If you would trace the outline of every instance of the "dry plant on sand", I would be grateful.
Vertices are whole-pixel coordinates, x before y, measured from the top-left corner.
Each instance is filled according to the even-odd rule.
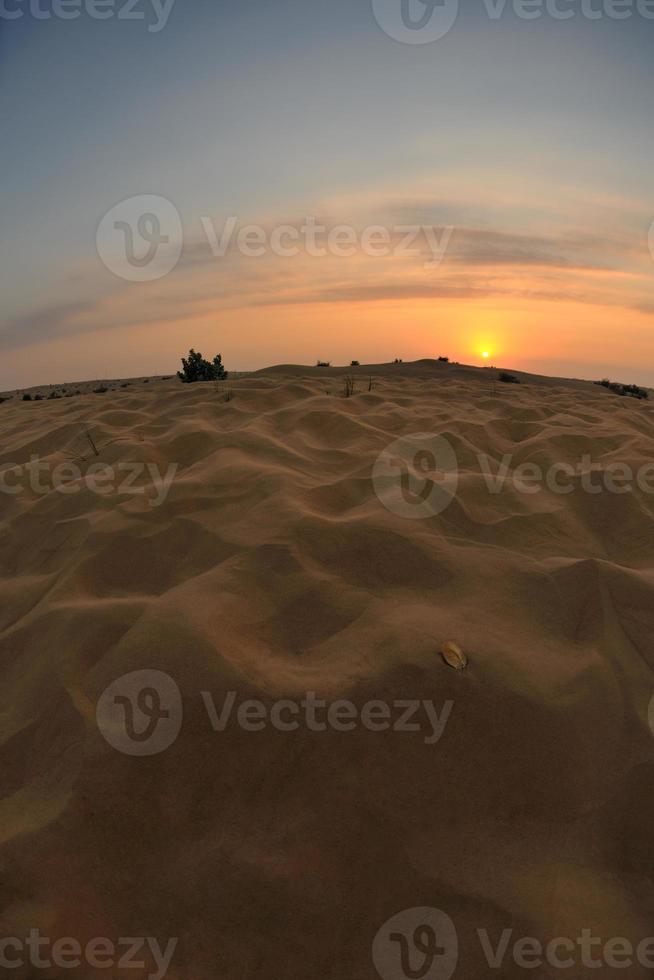
[[[234,397],[233,389],[221,384],[216,385],[216,390],[220,398],[220,400],[226,403],[231,401]]]
[[[99,457],[103,450],[116,443],[129,441],[129,436],[120,436],[105,443],[99,447],[96,440],[93,436],[87,423],[80,423],[81,433],[77,438],[76,442],[81,443],[80,448],[75,451],[65,453],[66,457],[76,462],[84,462],[93,457]],[[139,436],[139,440],[143,441],[143,437]]]

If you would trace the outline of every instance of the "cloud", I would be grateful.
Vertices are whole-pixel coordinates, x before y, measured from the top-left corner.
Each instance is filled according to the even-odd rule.
[[[114,277],[97,263],[80,278],[79,272],[67,287],[84,293],[84,298],[69,302],[54,301],[39,308],[6,318],[0,326],[2,347],[14,350],[72,335],[159,323],[177,323],[225,310],[318,304],[368,303],[399,300],[470,301],[492,297],[620,307],[649,315],[654,313],[652,281],[653,268],[646,241],[616,219],[608,233],[597,227],[557,227],[556,219],[547,227],[518,229],[501,226],[502,212],[497,205],[487,207],[487,217],[497,222],[493,228],[454,221],[470,215],[475,203],[464,204],[433,198],[406,200],[368,197],[361,202],[334,202],[327,208],[332,218],[318,220],[330,228],[345,223],[360,230],[374,224],[393,229],[392,244],[397,246],[403,235],[398,226],[405,224],[429,224],[439,230],[445,225],[455,225],[443,262],[438,268],[424,268],[431,255],[423,236],[418,253],[410,256],[399,253],[377,258],[359,252],[349,259],[330,255],[319,259],[303,253],[291,259],[269,254],[258,258],[246,257],[232,247],[222,259],[214,256],[206,238],[199,234],[186,243],[180,263],[172,274],[153,283],[127,283]],[[533,214],[523,215],[524,225],[548,224],[535,203]],[[516,212],[509,209],[504,218],[508,226],[516,221]],[[278,221],[298,228],[305,218]],[[270,220],[263,225],[270,233],[276,224]],[[214,222],[220,235],[222,221]],[[243,219],[240,228],[253,219]]]
[[[0,326],[0,338],[5,349],[27,346],[42,341],[48,330],[59,337],[74,330],[74,325],[80,317],[92,311],[95,305],[91,302],[75,302],[44,307],[34,311],[7,318]]]

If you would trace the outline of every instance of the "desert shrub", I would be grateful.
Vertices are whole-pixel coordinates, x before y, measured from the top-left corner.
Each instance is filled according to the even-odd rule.
[[[520,384],[519,379],[514,375],[507,372],[502,371],[499,375],[499,381],[504,383],[515,384]]]
[[[229,374],[223,367],[221,354],[217,354],[211,363],[203,358],[202,354],[191,349],[187,358],[182,358],[183,370],[177,373],[178,378],[184,383],[193,383],[207,381],[226,380]]]
[[[105,386],[101,386],[93,390],[93,393],[97,393],[99,394],[106,393],[109,389]]]
[[[356,390],[355,383],[353,376],[349,375],[344,378],[344,391],[343,393],[345,398],[348,398],[355,394]]]
[[[24,393],[26,394],[23,394],[22,399],[24,401],[32,401],[32,395],[28,393]]]
[[[62,397],[61,396],[58,392],[54,391],[51,391],[48,396],[48,400],[58,399]]]
[[[640,399],[647,400],[649,397],[648,391],[634,384],[630,385],[622,385],[622,394]]]
[[[439,362],[444,363],[449,363],[449,357],[443,356],[439,356],[438,359]]]
[[[331,363],[332,362],[323,362],[319,360],[318,360],[316,366],[322,368],[326,368],[330,367]]]
[[[629,385],[610,381],[609,379],[604,379],[594,383],[624,397],[632,397],[641,400],[646,400],[650,397],[648,391],[634,384]]]
[[[43,396],[40,394],[36,394],[33,400],[35,401],[39,401],[43,400]]]
[[[350,366],[352,367],[356,367],[360,366],[360,362],[357,360],[352,360]]]

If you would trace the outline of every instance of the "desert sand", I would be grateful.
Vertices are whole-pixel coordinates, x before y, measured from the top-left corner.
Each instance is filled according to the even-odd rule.
[[[404,909],[428,905],[448,912],[459,934],[458,978],[534,976],[507,957],[501,969],[489,971],[476,931],[487,930],[496,946],[505,928],[546,941],[592,928],[597,936],[640,940],[654,934],[654,751],[647,707],[654,692],[654,572],[652,564],[653,495],[636,486],[628,493],[586,493],[576,480],[572,494],[489,492],[477,462],[480,453],[546,466],[590,456],[603,466],[618,461],[636,468],[654,460],[654,403],[622,398],[589,383],[519,375],[521,385],[493,383],[494,371],[423,362],[355,369],[357,393],[343,398],[343,370],[281,366],[222,384],[182,385],[173,379],[34,404],[13,399],[0,406],[0,470],[24,466],[34,455],[49,465],[136,462],[178,467],[165,500],[154,507],[152,487],[143,494],[19,490],[0,494],[0,935],[25,936],[32,927],[51,937],[179,937],[168,975],[173,980],[364,980],[376,977],[370,947],[383,922]],[[437,745],[416,732],[212,729],[201,692],[220,700],[228,691],[269,704],[313,692],[326,699],[374,700],[427,699],[454,707]],[[181,691],[184,723],[174,743],[158,754],[139,758],[116,751],[98,728],[95,708],[104,690],[124,674],[146,669],[170,674]],[[393,440],[418,431],[446,436],[459,461],[459,489],[447,509],[421,520],[406,519],[383,506],[370,479],[375,461]],[[460,673],[445,664],[438,650],[447,639],[460,643],[470,662]],[[12,971],[16,978],[108,975],[88,968]],[[563,976],[613,976],[581,965]],[[637,964],[621,974],[635,980],[652,972]],[[115,977],[146,977],[151,970],[124,969]],[[562,975],[547,964],[537,977]]]

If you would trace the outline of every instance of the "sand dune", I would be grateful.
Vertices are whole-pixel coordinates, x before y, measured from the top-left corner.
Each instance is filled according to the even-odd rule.
[[[357,394],[343,398],[343,371],[282,366],[217,386],[160,382],[35,404],[14,400],[0,406],[0,470],[14,491],[0,493],[0,935],[23,936],[33,927],[52,937],[139,936],[180,937],[168,974],[174,980],[369,980],[373,937],[387,919],[404,909],[429,905],[447,912],[459,931],[458,978],[523,977],[509,953],[501,969],[489,971],[476,930],[488,930],[496,946],[504,929],[547,942],[592,928],[597,936],[639,941],[654,933],[654,851],[651,847],[653,751],[647,708],[654,691],[653,493],[634,482],[629,492],[587,492],[578,473],[562,495],[545,486],[526,494],[509,479],[499,493],[490,493],[479,458],[575,468],[586,454],[602,470],[621,462],[636,472],[654,460],[654,408],[583,382],[520,376],[523,385],[495,384],[490,370],[420,363],[356,369]],[[426,745],[423,731],[276,731],[212,730],[201,691],[220,699],[230,690],[243,699],[300,699],[310,690],[325,699],[376,700],[418,699],[454,705],[441,738]],[[163,671],[179,686],[183,705],[182,732],[164,752],[144,757],[125,755],[110,745],[95,721],[98,698],[120,676],[143,670]],[[374,461],[396,440],[417,432],[446,438],[458,461],[458,491],[442,512],[412,520],[386,507],[372,484]],[[135,466],[133,488],[100,492],[73,478],[66,490],[35,491],[23,469],[40,459],[45,484],[58,464]],[[455,639],[471,659],[461,674],[444,665],[438,647]],[[46,975],[104,977],[108,971],[89,969]],[[636,963],[622,974],[634,980],[652,972]],[[152,479],[176,469],[165,494]],[[576,977],[613,974],[577,964]],[[12,972],[20,980],[37,976],[27,967]],[[546,964],[536,976],[562,973]]]

